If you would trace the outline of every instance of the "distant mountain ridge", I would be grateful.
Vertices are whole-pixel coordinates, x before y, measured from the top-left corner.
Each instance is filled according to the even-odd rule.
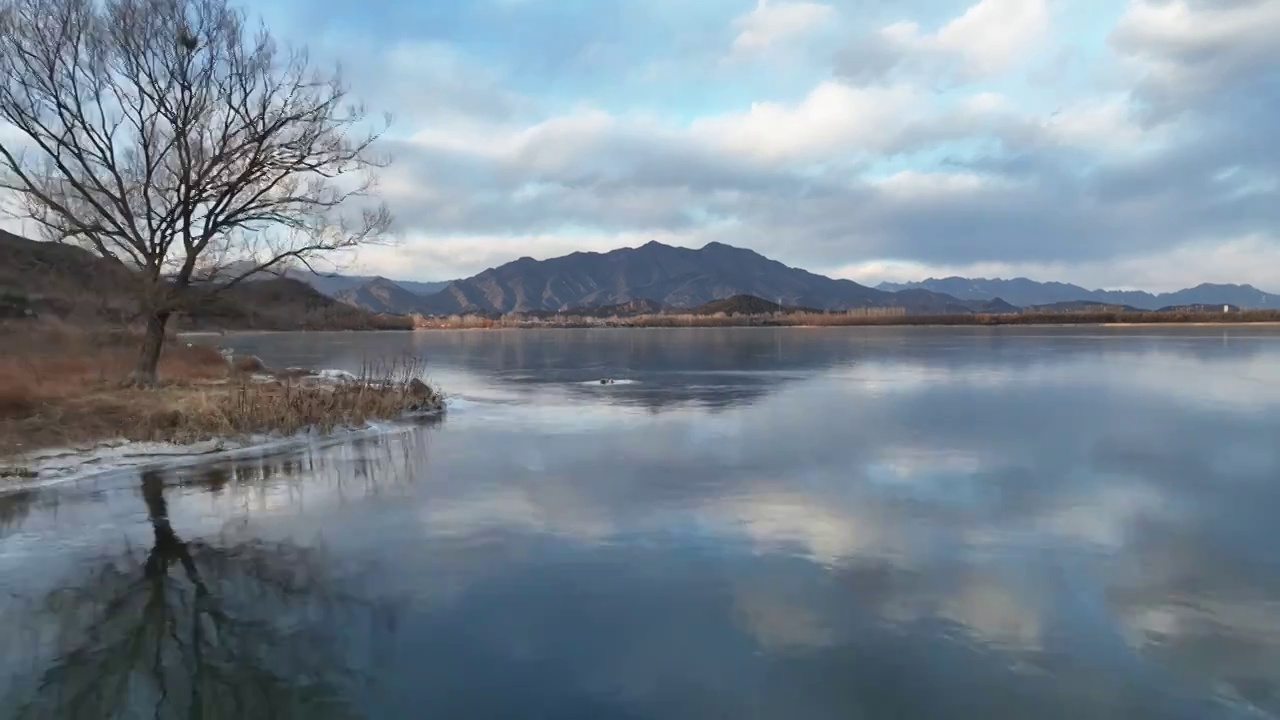
[[[342,296],[357,298],[364,292],[387,292],[390,284],[402,290],[418,296],[430,295],[443,289],[452,281],[423,281],[391,280],[381,276],[355,275],[346,275],[334,272],[316,272],[298,267],[253,272],[246,277],[251,281],[258,281],[278,279],[288,279],[304,283],[324,295],[342,300]],[[246,263],[234,263],[223,271],[229,275],[252,271],[253,266]]]
[[[953,277],[930,278],[920,282],[902,283],[880,283],[876,288],[894,293],[909,289],[923,289],[952,296],[964,301],[979,301],[1000,298],[1019,307],[1044,306],[1082,301],[1129,306],[1144,310],[1153,310],[1173,306],[1215,306],[1229,305],[1250,309],[1280,309],[1280,295],[1265,292],[1250,285],[1222,284],[1204,284],[1174,292],[1155,294],[1143,291],[1089,290],[1077,285],[1055,282],[1039,282],[1025,278],[1001,279]]]
[[[306,283],[324,294],[334,297],[370,284],[377,285],[390,282],[411,293],[422,296],[433,294],[447,287],[450,281],[420,281],[392,280],[379,276],[364,276],[329,273],[314,273],[303,270],[290,269],[284,272],[284,276]]]
[[[540,261],[526,256],[468,278],[447,282],[398,281],[379,276],[348,276],[291,271],[287,274],[342,302],[376,313],[429,315],[580,312],[625,311],[640,304],[652,309],[691,309],[738,296],[749,296],[782,306],[832,310],[899,306],[912,315],[1016,312],[1021,308],[1060,312],[1071,306],[1103,305],[1144,310],[1180,307],[1280,308],[1280,297],[1247,285],[1201,285],[1171,293],[1155,294],[1139,291],[1090,290],[1068,283],[1034,281],[1026,278],[1003,279],[933,278],[917,283],[882,283],[874,289],[849,280],[834,279],[788,266],[747,249],[716,243],[695,249],[650,242],[640,247],[601,252],[580,252]]]
[[[423,313],[427,311],[426,296],[412,292],[402,284],[382,277],[374,277],[364,282],[334,293],[332,297],[345,303],[374,312],[400,314]]]
[[[749,295],[785,306],[835,310],[875,307],[904,307],[912,313],[970,312],[958,299],[922,289],[900,294],[870,288],[848,280],[834,279],[787,266],[753,251],[713,242],[699,249],[668,246],[654,241],[637,248],[624,248],[604,253],[581,252],[541,261],[526,257],[449,284],[444,290],[426,298],[430,313],[507,312],[556,311],[595,306],[619,305],[638,300],[650,300],[671,308],[691,308],[740,295]]]

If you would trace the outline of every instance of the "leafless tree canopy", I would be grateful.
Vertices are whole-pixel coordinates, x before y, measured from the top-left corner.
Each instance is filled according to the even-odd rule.
[[[77,243],[138,272],[144,309],[154,315],[181,309],[186,288],[200,282],[226,287],[253,275],[375,240],[390,227],[388,210],[369,198],[381,160],[369,152],[382,127],[370,124],[362,107],[352,103],[338,73],[314,70],[304,52],[283,52],[265,28],[248,27],[243,15],[220,0],[0,0],[0,187],[15,211],[38,225],[50,239]]]

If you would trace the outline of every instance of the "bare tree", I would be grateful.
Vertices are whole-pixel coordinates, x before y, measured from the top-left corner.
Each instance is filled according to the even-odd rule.
[[[231,287],[247,279],[379,239],[391,226],[388,209],[370,198],[382,160],[370,152],[385,124],[372,125],[363,107],[352,102],[338,71],[315,70],[304,51],[282,51],[266,28],[249,28],[243,14],[222,0],[0,0],[0,185],[22,216],[34,222],[50,240],[76,243],[128,268],[136,276],[139,306],[146,319],[146,334],[132,379],[137,384],[154,384],[168,318],[197,298]]]

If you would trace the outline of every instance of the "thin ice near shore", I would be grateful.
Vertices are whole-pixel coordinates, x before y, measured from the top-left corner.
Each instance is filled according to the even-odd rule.
[[[221,438],[186,444],[114,440],[81,447],[45,449],[20,458],[12,471],[21,470],[20,474],[5,476],[6,469],[0,469],[0,476],[5,482],[0,485],[0,494],[91,478],[116,472],[152,467],[181,467],[208,461],[248,455],[270,454],[310,446],[320,446],[347,441],[357,437],[407,431],[414,427],[408,423],[384,422],[323,434],[310,432],[284,437],[268,435],[260,435],[239,439]]]

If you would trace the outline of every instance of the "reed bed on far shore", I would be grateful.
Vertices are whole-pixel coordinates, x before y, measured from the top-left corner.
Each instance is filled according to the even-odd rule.
[[[516,313],[499,316],[463,315],[444,317],[417,317],[416,322],[418,329],[584,328],[605,327],[657,328],[666,327],[782,327],[889,326],[956,326],[1158,324],[1225,324],[1280,323],[1280,310],[1245,310],[1226,313],[1173,311],[1149,312],[1104,311],[1100,312],[1033,312],[994,314],[932,314],[908,315],[899,308],[873,308],[844,312],[782,312],[759,314],[715,314],[667,313],[617,317],[597,317],[568,314],[534,316]]]

